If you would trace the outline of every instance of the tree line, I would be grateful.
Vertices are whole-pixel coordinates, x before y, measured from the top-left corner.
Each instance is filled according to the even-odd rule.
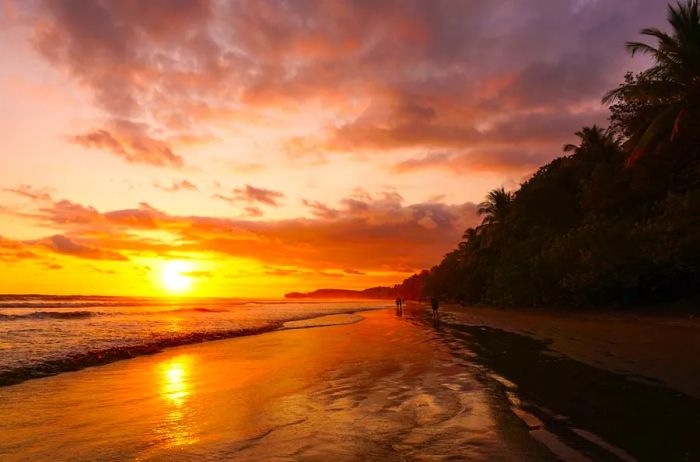
[[[579,143],[564,146],[562,155],[544,166],[512,193],[501,188],[491,191],[477,210],[483,219],[480,225],[466,230],[457,248],[445,255],[440,263],[394,287],[412,298],[434,296],[450,302],[527,306],[626,305],[652,303],[697,295],[700,290],[700,9],[696,0],[668,6],[669,33],[651,27],[640,32],[653,43],[631,42],[625,44],[630,53],[650,55],[653,65],[640,73],[626,75],[622,83],[603,97],[610,110],[608,127],[588,126],[575,133]]]

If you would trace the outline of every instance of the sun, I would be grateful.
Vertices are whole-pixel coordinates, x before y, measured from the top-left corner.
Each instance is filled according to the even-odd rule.
[[[160,274],[162,284],[165,290],[172,293],[183,293],[189,291],[192,285],[192,278],[186,274],[192,270],[191,265],[186,262],[177,260],[178,261],[169,261],[164,264]]]

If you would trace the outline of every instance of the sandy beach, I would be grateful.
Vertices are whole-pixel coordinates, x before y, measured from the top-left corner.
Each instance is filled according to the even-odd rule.
[[[302,328],[297,322],[289,330],[167,350],[163,353],[32,381],[0,389],[0,460],[10,460],[414,460],[467,459],[476,460],[549,460],[552,454],[527,436],[527,428],[495,401],[497,391],[479,382],[473,373],[436,339],[434,330],[398,318],[390,310],[354,316],[337,316],[317,324],[349,323],[336,326]]]
[[[326,316],[307,321],[294,321],[279,331],[168,349],[161,353],[0,388],[0,458],[4,461],[69,460],[73,461],[268,460],[397,460],[657,460],[660,453],[671,454],[670,460],[690,460],[700,452],[688,434],[672,435],[654,429],[660,426],[642,411],[621,415],[610,402],[616,402],[626,408],[645,405],[660,418],[676,419],[664,423],[668,431],[687,426],[698,408],[697,400],[685,397],[679,402],[672,392],[654,385],[638,383],[568,358],[547,363],[527,337],[485,327],[457,323],[453,309],[443,315],[442,323],[433,324],[423,307],[410,306],[399,316],[393,309]],[[574,403],[589,407],[576,388],[561,377],[577,367],[575,381],[591,386],[589,398],[610,409],[608,426],[590,422]],[[542,403],[523,370],[537,372],[537,386],[547,401]],[[514,360],[500,363],[495,355],[506,351]],[[645,441],[647,434],[656,433],[655,441]],[[554,392],[548,382],[563,388]]]
[[[532,337],[546,342],[550,350],[589,365],[672,388],[700,400],[700,316],[687,313],[615,313],[531,310],[511,310],[490,308],[446,306],[444,311],[453,321],[461,324],[487,326]]]

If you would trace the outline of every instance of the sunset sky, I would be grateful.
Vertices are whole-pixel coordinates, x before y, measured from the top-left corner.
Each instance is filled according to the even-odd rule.
[[[477,222],[475,206],[494,187],[513,189],[540,165],[561,154],[561,145],[574,141],[573,132],[585,125],[605,124],[607,109],[599,103],[603,93],[617,85],[626,71],[644,68],[644,60],[627,56],[623,42],[637,39],[639,28],[663,25],[666,0],[276,1],[32,1],[0,1],[0,293],[54,293],[278,297],[289,291],[325,287],[358,288],[397,283],[415,271],[434,265],[457,244],[465,228]]]

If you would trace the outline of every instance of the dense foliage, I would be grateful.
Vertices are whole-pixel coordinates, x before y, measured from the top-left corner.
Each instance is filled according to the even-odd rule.
[[[610,128],[587,127],[576,133],[580,144],[564,146],[564,155],[543,166],[513,194],[500,189],[492,191],[478,209],[484,217],[482,225],[466,230],[461,244],[428,272],[412,278],[423,283],[422,294],[456,302],[538,306],[596,304],[639,304],[680,298],[700,293],[700,11],[697,0],[668,7],[671,33],[646,28],[641,33],[654,39],[655,45],[633,42],[626,45],[631,52],[651,55],[655,65],[642,73],[627,76],[624,83],[603,98],[611,105]]]

